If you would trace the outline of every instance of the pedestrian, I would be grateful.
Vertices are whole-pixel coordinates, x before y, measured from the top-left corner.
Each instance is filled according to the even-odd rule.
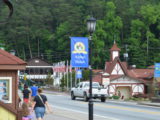
[[[27,103],[29,102],[31,92],[32,91],[28,90],[28,86],[26,84],[24,87],[24,90],[22,91],[23,95],[23,101]]]
[[[36,110],[35,111],[35,113],[37,120],[43,120],[46,109],[50,112],[51,112],[50,106],[49,105],[47,101],[47,97],[46,96],[42,94],[42,90],[40,87],[38,90],[38,93],[35,97],[33,103],[32,109]]]
[[[35,85],[35,82],[31,88],[32,95],[31,93],[32,100],[34,100],[34,98],[37,94],[38,87]]]
[[[118,96],[121,97],[121,93],[122,92],[118,91]]]
[[[22,105],[22,120],[32,120],[33,116],[31,114],[32,111],[30,110],[28,104],[24,102]]]

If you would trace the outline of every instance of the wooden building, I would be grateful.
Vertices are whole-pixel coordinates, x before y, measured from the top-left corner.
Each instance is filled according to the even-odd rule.
[[[34,58],[27,61],[27,63],[26,70],[22,71],[20,71],[20,76],[23,80],[24,78],[24,76],[28,79],[32,80],[36,82],[44,82],[47,77],[47,75],[51,74],[52,77],[53,75],[53,70],[52,67],[54,66],[49,63],[39,58]]]
[[[0,50],[0,120],[21,120],[21,109],[19,108],[18,93],[18,70],[24,70],[27,63],[17,57],[1,49]]]

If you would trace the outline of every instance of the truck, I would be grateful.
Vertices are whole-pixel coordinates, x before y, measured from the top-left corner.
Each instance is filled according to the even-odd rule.
[[[79,82],[76,86],[71,89],[71,99],[74,100],[76,99],[76,97],[82,98],[85,100],[83,101],[88,101],[89,99],[90,92],[89,91],[90,83],[88,82]],[[99,99],[102,101],[100,102],[105,102],[107,97],[108,97],[108,94],[107,89],[101,86],[100,85],[98,82],[92,82],[92,98],[95,99]]]

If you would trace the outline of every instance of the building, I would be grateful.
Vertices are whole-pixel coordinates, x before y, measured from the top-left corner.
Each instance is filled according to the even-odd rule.
[[[33,58],[27,61],[27,63],[26,70],[22,71],[20,71],[19,75],[21,79],[28,79],[33,81],[42,83],[45,82],[46,79],[49,74],[50,74],[52,78],[53,76],[53,71],[52,67],[54,67],[49,63],[39,58]]]
[[[149,93],[148,89],[149,90],[153,80],[154,69],[136,69],[136,66],[129,67],[127,64],[127,62],[121,62],[120,57],[120,48],[118,48],[116,43],[114,43],[114,44],[110,50],[110,61],[106,61],[104,71],[93,77],[93,81],[97,81],[104,85],[107,89],[108,87],[108,92],[111,96],[113,95],[117,95],[119,92],[124,99],[130,98],[132,96],[137,94],[141,94],[145,95]]]
[[[22,111],[19,106],[18,91],[18,70],[24,70],[26,65],[26,62],[15,56],[11,54],[4,50],[0,49],[0,120],[20,120],[22,119],[21,112]]]

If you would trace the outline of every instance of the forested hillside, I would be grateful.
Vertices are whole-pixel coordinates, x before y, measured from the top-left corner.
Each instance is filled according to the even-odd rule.
[[[115,40],[121,50],[121,61],[125,60],[122,53],[128,52],[129,56],[128,61],[130,65],[134,64],[139,68],[145,68],[150,65],[152,65],[156,62],[160,62],[160,0],[10,0],[13,4],[14,8],[14,13],[12,17],[7,24],[0,25],[0,40],[1,46],[4,46],[6,50],[10,51],[12,49],[16,50],[16,55],[25,60],[35,57],[40,57],[46,59],[51,63],[63,60],[70,60],[70,36],[88,36],[89,34],[86,28],[86,21],[92,14],[97,20],[96,30],[93,35],[93,64],[94,68],[103,68],[105,61],[109,59],[109,50],[112,46]],[[8,13],[7,7],[0,1],[0,20],[4,20]]]

